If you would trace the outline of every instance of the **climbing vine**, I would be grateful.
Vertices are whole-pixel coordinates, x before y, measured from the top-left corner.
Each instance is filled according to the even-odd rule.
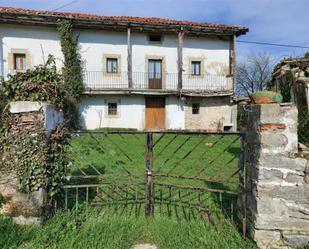
[[[9,75],[7,80],[3,82],[1,93],[1,106],[0,141],[0,168],[2,174],[10,177],[16,175],[20,183],[21,190],[25,192],[32,192],[42,187],[46,189],[51,197],[56,194],[64,180],[67,160],[64,150],[65,143],[63,127],[59,127],[51,136],[47,136],[44,129],[44,115],[43,110],[26,114],[10,114],[7,103],[11,101],[36,101],[47,102],[54,105],[58,110],[62,110],[64,103],[64,93],[62,89],[62,76],[57,71],[55,61],[53,57],[49,56],[46,64],[38,66],[25,72],[20,72],[15,75]]]
[[[58,29],[61,45],[62,52],[64,56],[64,66],[62,70],[62,74],[64,83],[64,87],[66,90],[66,99],[64,109],[65,114],[66,118],[66,122],[68,127],[74,129],[79,129],[79,102],[84,89],[83,81],[82,62],[79,50],[77,39],[78,38],[74,39],[73,32],[73,25],[72,21],[68,20],[58,20]]]
[[[9,75],[8,79],[4,80],[0,92],[0,109],[1,113],[0,130],[0,171],[6,175],[16,175],[20,183],[21,190],[28,192],[32,192],[41,188],[45,188],[51,196],[55,195],[60,189],[60,185],[65,181],[65,170],[68,163],[67,157],[64,150],[66,142],[64,129],[75,129],[79,128],[79,103],[84,89],[83,82],[82,63],[77,40],[73,36],[73,25],[71,21],[67,20],[60,20],[58,23],[58,31],[61,42],[61,46],[64,57],[64,63],[61,74],[57,70],[54,57],[49,56],[46,64],[38,66],[25,72],[19,72],[13,75]],[[57,109],[64,112],[65,122],[64,126],[59,127],[49,137],[44,130],[44,115],[43,110],[26,114],[10,114],[7,103],[13,101],[35,101],[46,102],[53,105]]]

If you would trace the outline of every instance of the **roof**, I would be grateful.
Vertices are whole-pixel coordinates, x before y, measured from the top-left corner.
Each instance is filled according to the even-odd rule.
[[[78,21],[83,21],[96,22],[107,23],[114,22],[124,25],[150,25],[159,27],[162,26],[169,26],[173,28],[188,28],[193,31],[196,29],[202,31],[203,29],[208,32],[212,30],[218,32],[219,30],[224,31],[231,31],[228,33],[234,33],[238,35],[247,33],[249,28],[238,26],[202,22],[182,21],[169,19],[165,19],[152,17],[144,17],[122,16],[106,16],[90,14],[79,13],[73,12],[61,12],[38,10],[22,9],[18,8],[6,7],[0,7],[0,21],[6,17],[4,16],[11,17],[18,15],[20,17],[24,16],[25,17],[40,17],[44,18],[53,17],[58,19],[61,18],[72,19]]]

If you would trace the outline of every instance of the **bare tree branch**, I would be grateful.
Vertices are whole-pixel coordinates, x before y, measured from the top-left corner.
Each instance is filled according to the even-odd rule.
[[[256,91],[266,89],[266,84],[270,81],[273,64],[273,58],[268,54],[254,54],[250,55],[246,61],[241,63],[237,65],[236,72],[236,94],[239,96],[249,96]]]

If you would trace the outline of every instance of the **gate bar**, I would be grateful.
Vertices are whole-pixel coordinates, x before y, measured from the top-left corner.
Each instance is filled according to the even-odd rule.
[[[153,157],[153,133],[148,131],[147,136],[146,155],[146,162],[145,166],[146,172],[146,180],[145,199],[145,215],[146,217],[153,216],[154,212],[154,208],[153,191],[153,181],[152,177]]]

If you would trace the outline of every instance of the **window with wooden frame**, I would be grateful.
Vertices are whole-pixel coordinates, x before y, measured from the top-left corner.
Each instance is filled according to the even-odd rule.
[[[196,76],[200,76],[201,74],[201,61],[191,61],[191,75]]]
[[[108,104],[108,115],[113,116],[117,115],[117,103],[115,102],[111,102],[109,103]]]
[[[116,58],[106,58],[106,69],[107,73],[118,73],[118,59]]]
[[[26,54],[20,53],[14,53],[13,56],[14,63],[14,67],[13,69],[18,71],[22,71],[26,70]]]
[[[192,114],[195,115],[199,114],[200,112],[200,103],[192,103]]]

